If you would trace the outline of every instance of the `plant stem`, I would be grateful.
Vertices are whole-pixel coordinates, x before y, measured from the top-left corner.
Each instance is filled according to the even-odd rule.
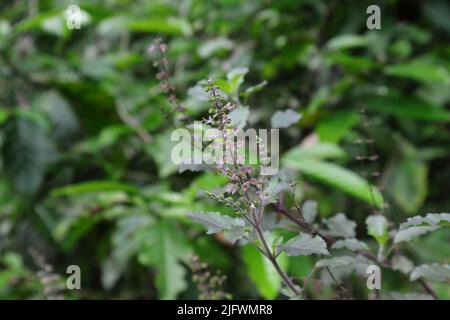
[[[292,281],[286,274],[282,269],[278,263],[272,251],[268,245],[263,233],[259,225],[256,225],[255,228],[259,238],[261,241],[265,251],[266,251],[267,255],[266,255],[274,267],[285,283],[295,294],[300,295],[301,291],[296,287]]]
[[[429,284],[422,279],[419,279],[418,281],[427,293],[432,296],[435,300],[440,300],[436,293],[434,291]]]

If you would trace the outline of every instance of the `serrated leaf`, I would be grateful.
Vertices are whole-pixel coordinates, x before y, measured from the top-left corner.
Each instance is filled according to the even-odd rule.
[[[207,101],[209,100],[209,96],[204,87],[200,85],[197,85],[188,89],[188,95],[200,101]]]
[[[309,200],[305,202],[304,202],[302,206],[301,211],[305,220],[307,223],[311,223],[314,221],[317,214],[317,202],[315,201]]]
[[[231,120],[230,125],[230,126],[241,129],[245,127],[247,123],[249,115],[250,115],[249,107],[243,106],[241,106],[231,111],[229,115],[229,119]]]
[[[327,267],[334,268],[338,267],[351,265],[355,263],[355,258],[351,256],[337,256],[339,257],[334,257],[330,258],[322,259],[317,262],[315,266],[317,268],[323,268]]]
[[[183,233],[177,227],[172,221],[162,220],[161,221],[144,230],[140,235],[141,241],[141,246],[138,257],[139,262],[145,265],[150,265],[155,266],[157,270],[156,283],[160,299],[175,299],[180,292],[186,288],[185,274],[185,270],[179,261],[185,261],[189,253]]]
[[[332,246],[332,249],[347,249],[351,251],[369,250],[368,246],[363,242],[356,239],[345,239],[343,240],[339,240],[335,242]]]
[[[140,230],[150,227],[150,225],[153,221],[151,216],[145,214],[133,215],[126,215],[117,221],[116,228],[111,238],[112,251],[109,257],[103,262],[102,267],[101,281],[104,288],[108,289],[112,289],[125,270],[128,263],[132,256],[136,255],[140,244],[139,234]]]
[[[232,225],[230,229],[224,231],[224,238],[229,241],[232,245],[233,244],[244,236],[246,230],[244,221],[240,219],[240,224],[236,224]]]
[[[319,236],[312,237],[309,235],[303,233],[291,239],[282,247],[284,251],[286,251],[287,255],[292,256],[305,255],[307,256],[312,254],[316,254],[329,255],[327,248],[326,242]]]
[[[376,239],[378,243],[382,246],[386,243],[389,238],[388,229],[388,225],[387,221],[385,217],[381,215],[371,215],[373,216],[369,216],[366,220],[367,229],[367,233]]]
[[[430,213],[425,216],[426,217],[420,216],[416,216],[408,218],[406,222],[402,223],[400,226],[400,230],[405,229],[409,227],[416,226],[450,226],[450,213]]]
[[[201,224],[207,229],[207,234],[215,233],[230,229],[234,226],[243,226],[244,224],[242,219],[238,218],[234,218],[227,216],[222,215],[217,212],[195,212],[188,214],[188,217],[196,223]]]
[[[327,226],[329,230],[326,232],[329,234],[336,237],[353,238],[355,237],[355,232],[356,224],[354,221],[350,220],[343,213],[339,213],[329,219],[325,219],[324,222]]]
[[[392,267],[394,270],[398,270],[405,274],[408,274],[413,270],[414,266],[413,262],[402,255],[395,255],[392,259]]]
[[[400,227],[396,234],[394,239],[394,243],[398,243],[411,240],[413,238],[436,230],[442,226],[450,226],[450,214],[446,213],[442,213],[440,214],[427,214],[425,217],[419,216],[408,218],[406,222],[400,225]]]
[[[281,193],[290,188],[290,186],[288,183],[281,181],[280,182],[278,178],[274,178],[270,180],[266,190],[264,190],[265,200],[261,203],[264,205],[277,202],[280,193]]]
[[[367,277],[367,269],[373,262],[362,256],[349,256],[345,255],[331,258],[321,259],[316,263],[315,268],[328,268],[332,269],[334,273],[338,272],[345,275],[345,274],[349,275],[353,272],[363,277]]]
[[[450,280],[450,264],[439,264],[435,263],[428,265],[422,265],[417,267],[411,272],[410,277],[410,281],[414,281],[420,278],[423,278],[434,281],[446,281]]]
[[[398,243],[406,241],[409,241],[414,238],[425,234],[433,231],[437,230],[437,227],[423,226],[420,226],[416,227],[410,227],[406,229],[400,230],[396,233],[394,239],[394,243]]]
[[[271,124],[272,128],[286,128],[298,122],[301,118],[301,114],[298,113],[291,109],[288,109],[284,111],[278,111],[272,116],[271,120]]]
[[[383,204],[383,198],[380,192],[374,186],[370,187],[369,183],[363,178],[357,174],[349,170],[332,163],[316,160],[303,160],[293,161],[285,158],[284,162],[286,165],[299,170],[301,173],[310,178],[331,186],[343,191],[353,196],[369,203],[376,202],[373,204],[380,208]]]

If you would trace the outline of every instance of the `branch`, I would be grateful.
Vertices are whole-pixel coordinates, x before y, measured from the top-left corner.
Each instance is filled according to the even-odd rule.
[[[272,206],[276,211],[295,223],[304,231],[314,235],[315,234],[319,235],[320,237],[324,239],[328,246],[330,246],[337,241],[333,236],[326,235],[319,231],[312,228],[306,221],[299,217],[292,215],[284,206],[281,200],[277,205],[273,204]],[[377,257],[369,252],[359,250],[354,252],[365,257],[375,262],[381,264],[384,268],[392,269],[392,265],[390,261],[386,260],[382,262],[378,261]],[[418,282],[428,294],[432,296],[434,299],[439,300],[439,298],[432,288],[427,282],[422,279],[419,279]]]
[[[439,298],[432,288],[425,280],[421,279],[418,280],[418,281],[420,285],[424,288],[424,290],[436,300],[440,300]]]
[[[16,77],[20,79],[24,82],[32,86],[34,86],[40,88],[47,88],[49,84],[39,81],[38,81],[30,77],[27,73],[23,71],[17,66],[13,63],[5,51],[0,51],[0,57],[4,60],[5,64]]]
[[[122,107],[118,106],[117,105],[116,109],[119,116],[121,120],[135,131],[144,144],[149,144],[152,140],[152,136],[142,127],[141,126],[137,120],[129,115]]]

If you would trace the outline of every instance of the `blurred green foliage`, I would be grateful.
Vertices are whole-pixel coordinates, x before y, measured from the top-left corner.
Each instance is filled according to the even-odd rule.
[[[382,30],[366,30],[366,8],[373,1],[265,0],[176,0],[4,1],[0,5],[0,298],[48,298],[36,272],[41,269],[28,250],[33,249],[64,278],[67,265],[78,264],[82,271],[82,291],[65,292],[67,298],[129,298],[166,299],[199,297],[189,267],[189,255],[196,254],[212,271],[219,270],[227,276],[223,290],[236,298],[278,298],[282,281],[256,248],[232,246],[220,236],[205,237],[200,227],[189,222],[187,213],[200,210],[232,213],[206,197],[204,191],[223,187],[227,179],[209,172],[179,172],[170,159],[170,119],[165,118],[170,105],[161,93],[147,49],[155,37],[163,37],[169,46],[171,79],[191,117],[200,119],[209,108],[198,82],[211,76],[224,91],[250,108],[249,121],[254,127],[270,128],[273,113],[291,108],[303,115],[293,126],[280,130],[282,163],[300,167],[296,201],[313,199],[319,202],[319,215],[326,217],[342,211],[362,225],[369,212],[370,196],[355,157],[358,153],[354,141],[371,134],[380,159],[364,170],[381,172],[375,182],[382,184],[385,201],[389,204],[388,217],[397,223],[409,216],[431,212],[444,212],[450,208],[450,89],[450,4],[444,0],[420,1],[388,0],[381,2]],[[432,261],[450,262],[448,229],[408,243],[408,251],[418,264]],[[299,280],[306,277],[315,260],[309,257],[283,257],[281,265]],[[84,10],[81,30],[69,30],[65,24],[64,10],[74,2]],[[414,289],[401,273],[391,272],[383,280],[383,285],[391,291],[408,292]],[[365,282],[351,278],[356,297],[364,296]],[[432,284],[442,298],[450,298],[450,289],[444,284]],[[311,293],[316,298],[333,298],[327,286]],[[358,111],[365,107],[371,126],[363,126]],[[376,194],[376,204],[382,204],[382,196]]]

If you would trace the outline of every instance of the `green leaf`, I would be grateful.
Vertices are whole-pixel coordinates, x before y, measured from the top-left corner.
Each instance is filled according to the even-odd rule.
[[[434,281],[446,281],[450,280],[450,264],[439,264],[435,263],[428,265],[422,265],[417,267],[411,272],[410,277],[410,281],[414,281],[420,278],[422,278]]]
[[[1,262],[9,268],[7,269],[12,269],[18,271],[22,269],[23,267],[23,261],[22,256],[17,253],[13,252],[5,252],[2,257]]]
[[[70,216],[65,219],[61,220],[52,230],[53,236],[63,250],[71,250],[83,236],[90,232],[103,218],[102,214],[97,214],[93,216],[83,215],[74,216]]]
[[[258,84],[247,88],[243,94],[242,92],[243,97],[246,99],[247,99],[252,95],[262,90],[266,86],[268,82],[266,81],[264,81]]]
[[[439,214],[428,214],[424,217],[420,216],[411,217],[404,223],[400,225],[400,228],[397,232],[394,239],[394,243],[398,243],[406,241],[410,241],[411,239],[436,230],[442,226],[450,226],[450,214],[446,213]]]
[[[443,66],[424,59],[418,59],[414,61],[410,61],[390,66],[385,68],[385,73],[389,75],[405,78],[411,79],[419,81],[426,83],[439,83],[450,84],[450,75],[447,69]]]
[[[231,111],[229,115],[229,119],[231,120],[230,125],[230,126],[242,129],[246,126],[248,119],[248,118],[250,114],[249,107],[243,106],[241,106]]]
[[[200,85],[197,85],[188,89],[188,95],[200,101],[207,101],[209,100],[209,96],[204,87]]]
[[[12,181],[17,191],[30,194],[36,192],[41,184],[48,165],[55,160],[56,152],[47,130],[39,124],[26,118],[18,117],[10,117],[5,126],[5,133],[4,143],[2,149],[2,154],[4,169]]]
[[[414,212],[418,210],[425,200],[427,193],[427,176],[428,170],[426,165],[421,161],[410,157],[406,157],[397,163],[392,179],[392,188],[394,200],[402,209],[408,213]]]
[[[80,144],[79,148],[83,151],[94,153],[100,152],[101,150],[112,146],[118,142],[122,138],[133,133],[132,129],[124,125],[111,125],[107,126],[101,130],[97,137],[92,138],[85,141]]]
[[[332,249],[346,249],[352,251],[354,251],[369,250],[368,246],[363,242],[353,238],[352,239],[348,239],[340,240],[336,241],[332,246]]]
[[[66,26],[66,20],[64,16],[64,11],[63,13],[61,9],[57,14],[46,17],[42,16],[42,20],[39,20],[42,31],[61,37],[66,37],[70,34],[71,30]],[[91,19],[90,15],[85,11],[81,9],[79,15],[81,28],[86,27],[90,23]]]
[[[290,109],[288,109],[284,111],[278,111],[272,116],[271,120],[271,124],[272,128],[286,128],[298,122],[301,118],[301,114],[298,113]]]
[[[355,237],[355,232],[356,224],[354,221],[350,220],[346,217],[344,213],[339,213],[329,219],[325,219],[324,222],[330,230],[326,232],[331,235],[336,237],[351,238]]]
[[[298,160],[296,161],[283,158],[284,163],[288,166],[299,170],[305,176],[336,188],[345,192],[353,196],[369,203],[374,203],[377,207],[381,207],[383,204],[383,198],[380,192],[373,186],[371,187],[368,182],[357,174],[335,164],[330,163],[317,160]]]
[[[118,15],[110,17],[101,20],[98,24],[96,29],[97,33],[103,37],[110,38],[115,38],[119,36],[125,31],[126,31],[126,27],[127,21],[126,16],[122,15]]]
[[[289,259],[289,270],[288,274],[292,275],[294,277],[302,278],[306,278],[310,272],[314,265],[314,257],[310,256],[290,256]]]
[[[198,53],[201,58],[208,58],[218,52],[228,51],[233,48],[233,43],[232,41],[228,39],[223,37],[219,37],[208,41],[203,42],[199,47],[198,49]]]
[[[241,220],[240,224],[235,224],[231,226],[232,227],[227,230],[225,230],[224,234],[224,238],[230,242],[232,244],[233,244],[244,236],[246,229],[245,224],[243,220]]]
[[[35,15],[30,15],[21,20],[14,28],[16,32],[27,32],[29,31],[41,29],[41,25],[43,21],[52,17],[56,16],[61,15],[61,10],[59,9],[51,9]]]
[[[389,96],[391,97],[366,97],[365,102],[366,106],[374,111],[382,113],[391,114],[401,119],[412,119],[428,121],[446,122],[450,121],[450,112],[438,106],[433,105],[415,98]]]
[[[214,85],[219,87],[219,94],[221,93],[220,91],[222,91],[224,93],[231,95],[232,93],[230,84],[227,80],[221,79],[216,79],[212,81]],[[206,81],[205,84],[206,86]]]
[[[324,268],[328,268],[335,269],[340,272],[344,272],[344,274],[350,274],[353,272],[363,277],[367,276],[366,270],[369,265],[373,264],[373,262],[362,256],[349,256],[345,255],[343,256],[338,256],[330,258],[322,259],[317,262],[315,266],[316,269]]]
[[[51,195],[54,196],[68,196],[80,194],[91,193],[105,192],[112,191],[122,191],[134,194],[138,193],[138,189],[134,186],[123,183],[107,180],[96,180],[92,181],[83,182],[66,186],[52,190]]]
[[[293,162],[303,160],[320,159],[318,160],[331,159],[336,159],[345,158],[346,154],[344,150],[336,144],[328,143],[319,143],[308,146],[303,146],[295,147],[291,149],[283,155],[282,161]]]
[[[12,28],[11,29],[11,24],[9,21],[2,19],[0,19],[0,49],[3,50],[8,46],[8,39],[11,34]],[[1,120],[0,122],[1,124]]]
[[[61,15],[57,15],[55,16],[49,17],[45,19],[41,22],[41,29],[46,32],[60,37],[64,37],[68,35],[68,30],[65,25],[65,21],[63,17]]]
[[[266,299],[274,299],[278,296],[281,286],[282,281],[278,273],[269,260],[265,257],[253,246],[247,245],[242,248],[242,257],[247,269],[247,273],[261,296]],[[277,259],[282,268],[287,268],[287,260],[284,255],[280,255]]]
[[[448,18],[450,14],[450,7],[447,1],[433,1],[431,2],[424,3],[424,15],[427,19],[427,21],[439,28],[443,31],[447,33],[447,35],[450,34],[450,24]]]
[[[317,126],[316,130],[320,138],[320,141],[324,142],[335,143],[339,142],[342,138],[346,136],[353,127],[358,124],[360,119],[358,113],[354,111],[344,111],[342,112],[334,112],[320,121]]]
[[[249,72],[248,68],[244,67],[239,67],[241,68],[237,68],[233,69],[227,73],[227,78],[229,85],[229,91],[235,100],[240,100],[238,99],[239,95],[239,90],[240,86],[244,81],[244,79],[245,75]]]
[[[156,280],[156,285],[158,289],[160,299],[175,299],[179,293],[186,288],[185,275],[185,268],[179,263],[186,260],[189,253],[184,235],[174,222],[167,220],[162,220],[145,229],[140,233],[141,241],[141,246],[138,257],[139,262],[145,265],[151,265],[155,267],[157,271]]]
[[[188,22],[188,21],[182,19],[171,17],[167,19],[151,17],[145,20],[134,20],[130,21],[126,24],[128,29],[135,32],[145,32],[158,34],[181,35],[190,36],[192,33],[192,28]]]
[[[171,141],[171,137],[172,131],[168,130],[156,136],[155,142],[151,144],[146,146],[146,152],[153,157],[158,166],[158,174],[160,178],[166,178],[177,171],[178,169],[177,165],[172,161],[171,156],[172,148],[180,142],[175,141]],[[186,138],[180,143],[190,143]]]
[[[410,227],[406,229],[398,231],[395,235],[394,239],[394,243],[398,243],[402,242],[409,241],[414,238],[430,232],[434,231],[438,229],[437,227],[423,226],[419,226],[415,227]]]
[[[408,274],[413,270],[414,266],[413,262],[404,256],[399,254],[396,254],[392,259],[391,261],[393,270],[397,270],[405,274]]]
[[[264,191],[264,196],[265,194],[266,198],[262,203],[264,205],[277,202],[278,198],[279,198],[279,194],[289,189],[291,187],[288,183],[281,181],[276,177],[273,177],[269,182],[267,187]]]
[[[301,211],[306,222],[311,223],[314,221],[317,214],[317,203],[316,201],[308,200],[309,201],[305,201],[302,206]]]
[[[385,217],[381,215],[370,215],[366,220],[367,230],[368,234],[375,238],[379,244],[380,246],[384,246],[387,241],[388,241],[389,237],[388,229],[388,225],[387,221]]]
[[[1,125],[5,122],[6,122],[9,116],[9,112],[8,111],[4,109],[0,109],[0,125]]]
[[[329,267],[334,268],[343,266],[347,266],[351,265],[355,263],[355,258],[351,256],[337,256],[339,257],[334,257],[330,258],[322,259],[317,262],[315,266],[317,268],[324,268]]]
[[[41,96],[38,102],[39,107],[43,110],[48,114],[51,121],[53,123],[56,135],[59,138],[64,138],[68,137],[72,135],[78,130],[79,126],[78,121],[67,99],[56,91],[52,90],[47,92]]]
[[[101,279],[103,287],[107,289],[112,289],[123,273],[126,270],[127,264],[132,257],[137,254],[140,244],[139,233],[142,229],[150,227],[153,220],[150,215],[142,214],[130,214],[128,211],[127,214],[119,219],[116,224],[116,228],[111,239],[112,251],[110,256],[106,259],[102,265],[102,275]]]
[[[18,274],[15,270],[5,269],[7,270],[3,269],[0,272],[0,296],[4,297],[3,296],[3,291],[7,291],[7,290],[14,281],[17,281]]]
[[[325,241],[319,236],[312,237],[307,234],[303,233],[291,239],[282,247],[286,252],[288,256],[308,255],[315,254],[329,255]]]
[[[400,226],[400,230],[408,228],[414,226],[450,226],[450,213],[430,213],[425,216],[426,217],[420,216],[416,216],[408,218],[406,222],[402,223]]]
[[[234,226],[245,226],[244,221],[239,218],[233,218],[228,216],[222,215],[217,212],[195,212],[193,213],[189,213],[188,216],[191,219],[196,223],[201,224],[207,229],[207,234],[217,233],[226,230],[230,230]]]
[[[338,50],[350,49],[360,47],[364,47],[368,44],[368,40],[366,36],[357,35],[349,34],[343,34],[345,35],[340,35],[333,38],[328,41],[326,45],[326,48],[331,51]]]

